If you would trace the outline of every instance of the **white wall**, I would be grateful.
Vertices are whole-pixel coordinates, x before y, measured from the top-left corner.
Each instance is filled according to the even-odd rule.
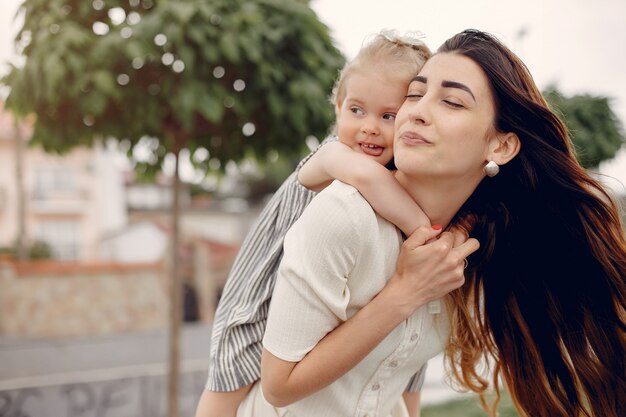
[[[161,260],[167,245],[167,235],[153,223],[149,222],[143,222],[132,225],[116,235],[104,239],[101,243],[101,259],[113,262],[132,263],[155,262]]]

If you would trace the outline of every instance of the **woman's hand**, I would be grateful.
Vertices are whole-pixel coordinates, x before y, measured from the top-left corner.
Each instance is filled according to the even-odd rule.
[[[479,248],[479,243],[476,239],[470,238],[462,230],[454,228],[442,233],[440,228],[431,228],[423,226],[419,228],[404,242],[397,262],[395,274],[382,292],[388,291],[389,301],[402,310],[404,315],[408,317],[417,309],[431,301],[442,297],[463,285],[465,260],[468,256]]]

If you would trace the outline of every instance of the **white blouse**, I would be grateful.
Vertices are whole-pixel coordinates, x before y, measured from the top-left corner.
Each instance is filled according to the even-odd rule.
[[[351,317],[380,291],[394,272],[402,240],[399,230],[391,223],[377,215],[356,189],[338,180],[315,197],[285,237],[284,254],[270,307],[266,331],[263,341],[264,347],[275,356],[287,361],[299,361],[329,332]],[[410,379],[428,360],[441,352],[449,334],[449,324],[446,314],[430,315],[425,305],[391,332],[381,343],[350,371],[328,386],[304,399],[281,409],[275,409],[266,403],[268,410],[249,417],[273,416],[322,417],[330,416],[387,417],[400,401]]]

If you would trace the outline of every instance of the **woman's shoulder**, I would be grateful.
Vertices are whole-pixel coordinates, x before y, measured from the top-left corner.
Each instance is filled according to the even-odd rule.
[[[312,218],[315,222],[332,223],[343,223],[342,228],[347,228],[363,222],[370,218],[375,221],[375,213],[369,204],[354,186],[336,180],[315,196],[303,214],[303,216]]]
[[[329,201],[334,201],[337,203],[344,201],[348,202],[357,206],[363,206],[363,208],[369,207],[369,204],[356,188],[348,184],[335,179],[331,184],[319,193],[320,199],[325,199]]]

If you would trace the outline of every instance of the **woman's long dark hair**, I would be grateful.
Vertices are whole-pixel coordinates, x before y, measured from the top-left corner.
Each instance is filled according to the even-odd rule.
[[[625,346],[626,246],[618,209],[609,194],[576,161],[568,132],[564,124],[549,108],[524,64],[508,49],[490,34],[468,29],[446,41],[437,52],[459,54],[470,58],[480,66],[489,80],[496,107],[495,128],[500,132],[514,132],[520,138],[521,150],[494,178],[485,178],[459,213],[459,218],[474,217],[472,235],[481,242],[481,249],[471,256],[465,286],[454,294],[453,332],[446,352],[453,374],[462,385],[483,394],[489,385],[480,371],[481,366],[491,361],[496,389],[499,398],[498,377],[502,377],[519,410],[528,417],[626,417]]]

